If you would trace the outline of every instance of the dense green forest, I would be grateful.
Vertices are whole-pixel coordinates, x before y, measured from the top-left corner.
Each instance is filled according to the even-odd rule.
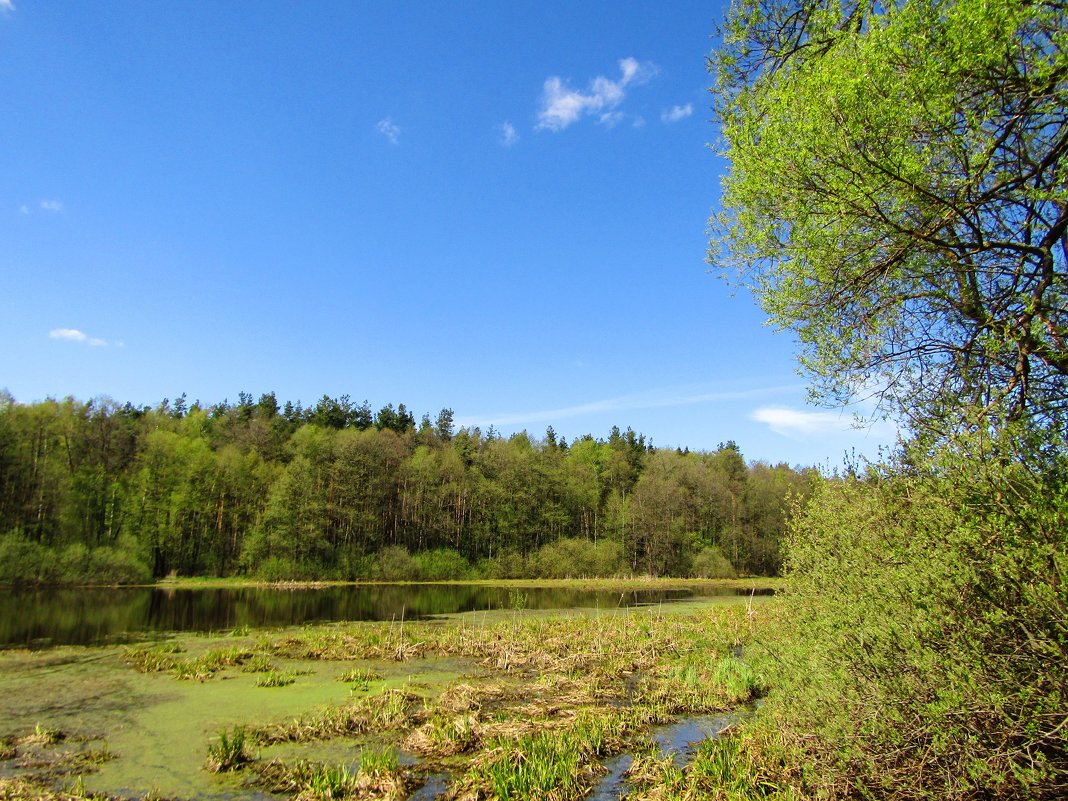
[[[746,461],[733,442],[703,453],[654,448],[641,434],[613,429],[606,440],[585,436],[567,444],[550,429],[539,440],[522,433],[506,438],[474,428],[455,429],[449,408],[418,422],[402,403],[373,413],[369,405],[324,396],[315,406],[280,405],[272,392],[254,399],[243,392],[236,404],[188,405],[183,397],[148,409],[105,399],[18,403],[6,393],[0,400],[0,582],[137,581],[170,575],[251,575],[271,579],[394,579],[645,574],[715,576],[777,573],[788,499],[803,497],[815,472]]]

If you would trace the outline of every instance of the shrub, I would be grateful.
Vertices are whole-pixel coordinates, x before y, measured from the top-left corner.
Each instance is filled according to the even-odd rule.
[[[735,578],[737,574],[734,567],[717,546],[711,546],[701,549],[692,559],[691,572],[694,577],[710,579],[727,578]]]
[[[792,752],[791,760],[805,765],[808,789],[820,795],[850,794],[899,798],[1054,797],[1068,782],[1063,721],[1068,698],[1068,540],[1068,467],[1064,461],[1029,470],[1003,455],[1005,449],[971,441],[957,451],[943,451],[859,477],[824,481],[791,529],[786,542],[788,586],[777,636],[767,645],[762,665],[770,674],[771,694],[763,712]]]
[[[522,578],[529,576],[527,561],[519,551],[506,549],[499,552],[497,556],[493,558],[479,560],[476,566],[475,571],[479,577],[489,579],[499,579]]]
[[[548,578],[593,577],[603,577],[617,575],[623,570],[623,553],[620,544],[603,539],[597,542],[576,538],[565,538],[542,546],[534,558],[533,572],[538,576]]]
[[[443,548],[427,551],[417,554],[413,557],[420,577],[429,581],[457,580],[469,577],[471,570],[469,562],[459,553],[452,549]]]
[[[256,576],[264,581],[271,582],[303,580],[315,578],[314,572],[304,565],[284,557],[272,556],[265,559],[256,569]]]
[[[406,548],[399,546],[389,546],[376,553],[371,573],[372,578],[383,581],[411,581],[418,580],[421,576],[419,565],[411,556]]]

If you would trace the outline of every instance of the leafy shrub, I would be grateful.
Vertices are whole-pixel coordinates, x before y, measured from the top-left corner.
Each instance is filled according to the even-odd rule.
[[[92,549],[79,542],[60,549],[24,539],[15,531],[0,537],[0,584],[116,584],[145,583],[151,579],[151,573],[147,565],[138,558],[134,544],[122,539],[117,547],[101,546]]]
[[[375,557],[371,573],[373,578],[383,581],[414,581],[422,577],[419,565],[412,557],[406,548],[399,546],[389,546],[379,551]]]
[[[469,577],[471,570],[471,565],[462,555],[453,549],[441,548],[416,554],[413,558],[421,578],[430,581],[457,580]]]
[[[777,636],[767,646],[762,665],[770,674],[771,695],[762,713],[793,753],[788,761],[805,764],[807,789],[815,793],[910,798],[1054,798],[1068,782],[1063,719],[1068,703],[1068,501],[1068,468],[1063,457],[1029,471],[988,443],[969,441],[959,451],[942,451],[859,477],[823,481],[786,539],[788,588]]]
[[[271,582],[305,580],[316,578],[315,573],[305,565],[295,562],[291,559],[277,556],[270,556],[260,563],[255,572],[257,577],[264,581]]]
[[[691,572],[694,577],[710,579],[727,578],[735,578],[737,574],[732,564],[722,553],[718,547],[710,546],[702,549],[692,558]]]
[[[506,549],[499,552],[497,556],[493,558],[479,560],[474,571],[479,577],[489,579],[525,578],[529,576],[527,561],[519,551],[511,549]]]
[[[533,572],[538,576],[547,578],[602,577],[617,575],[622,571],[624,563],[622,549],[619,544],[603,539],[597,542],[576,538],[564,538],[544,546],[539,550],[534,560]]]
[[[42,544],[24,539],[17,530],[0,537],[0,583],[12,585],[54,583],[59,579],[59,566],[51,550]]]

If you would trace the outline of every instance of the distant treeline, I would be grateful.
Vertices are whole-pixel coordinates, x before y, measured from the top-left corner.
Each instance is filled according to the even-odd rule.
[[[606,440],[585,436],[568,443],[549,430],[538,440],[523,432],[507,438],[475,428],[455,429],[450,408],[418,422],[402,403],[372,412],[369,405],[324,396],[314,407],[279,403],[273,393],[205,407],[180,399],[149,408],[100,399],[83,402],[71,398],[23,404],[0,392],[0,583],[99,582],[138,581],[170,575],[253,575],[271,579],[426,579],[536,576],[777,574],[788,499],[806,494],[815,471],[747,462],[732,441],[709,453],[655,448],[640,434],[613,428]]]

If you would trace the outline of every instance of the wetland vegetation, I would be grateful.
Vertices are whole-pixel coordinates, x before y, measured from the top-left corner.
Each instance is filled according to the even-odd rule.
[[[87,798],[97,794],[165,798],[407,798],[428,783],[449,798],[582,798],[599,783],[609,757],[633,754],[632,798],[660,791],[643,779],[662,758],[653,738],[657,727],[685,719],[735,710],[760,694],[762,681],[738,655],[750,638],[765,605],[740,599],[732,603],[590,610],[564,615],[513,608],[430,621],[354,622],[296,628],[182,636],[139,645],[4,652],[0,659],[4,719],[9,723],[0,777],[0,798]],[[285,675],[288,680],[267,687],[260,676]]]

